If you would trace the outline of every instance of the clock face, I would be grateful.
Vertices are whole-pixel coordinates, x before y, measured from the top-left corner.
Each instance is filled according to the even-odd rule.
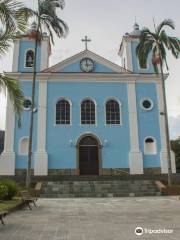
[[[89,58],[85,58],[81,60],[80,65],[82,71],[85,72],[92,72],[94,69],[95,65],[93,60]]]

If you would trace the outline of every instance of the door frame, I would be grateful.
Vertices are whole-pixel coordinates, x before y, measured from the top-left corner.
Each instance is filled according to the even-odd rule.
[[[80,175],[80,142],[83,138],[88,137],[88,136],[93,138],[96,139],[96,140],[98,144],[98,167],[99,165],[98,170],[98,175],[100,175],[102,167],[102,145],[101,140],[95,135],[90,133],[86,133],[82,135],[78,138],[76,146],[76,164],[77,168],[76,169],[78,175]]]

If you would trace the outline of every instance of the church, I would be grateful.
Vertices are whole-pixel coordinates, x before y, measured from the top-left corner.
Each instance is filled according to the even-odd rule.
[[[87,37],[83,40],[87,46],[85,50],[49,68],[50,44],[49,36],[44,34],[42,42],[38,45],[37,62],[37,76],[35,90],[34,124],[33,139],[33,157],[32,168],[34,176],[63,175],[118,175],[122,173],[135,174],[161,174],[168,172],[165,128],[164,107],[161,78],[154,71],[150,55],[146,65],[141,69],[136,54],[136,49],[141,31],[136,23],[132,32],[123,36],[119,51],[119,65],[115,64],[93,52],[88,50],[87,45],[89,40]],[[14,52],[12,72],[5,74],[20,81],[25,97],[21,128],[18,127],[18,122],[9,97],[7,101],[6,125],[4,150],[0,157],[0,175],[23,175],[27,169],[30,113],[31,104],[32,76],[34,61],[34,40],[25,37],[14,40]],[[172,153],[171,165],[174,174],[176,170],[175,160]]]

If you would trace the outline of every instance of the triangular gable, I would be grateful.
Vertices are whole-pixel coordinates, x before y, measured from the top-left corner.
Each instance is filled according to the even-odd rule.
[[[83,51],[57,64],[49,68],[42,71],[43,72],[69,73],[78,72],[82,72],[80,68],[80,61],[84,58],[91,58],[95,63],[95,73],[119,73],[130,73],[129,71],[114,63],[88,50]]]

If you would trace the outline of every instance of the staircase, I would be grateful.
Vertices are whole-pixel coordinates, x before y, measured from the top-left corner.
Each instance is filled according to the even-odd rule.
[[[119,180],[115,179],[109,180],[94,180],[84,178],[86,179],[74,180],[65,180],[54,182],[43,182],[42,189],[41,198],[62,198],[91,197],[89,198],[98,197],[125,197],[154,196],[159,196],[161,195],[159,191],[152,180]]]

